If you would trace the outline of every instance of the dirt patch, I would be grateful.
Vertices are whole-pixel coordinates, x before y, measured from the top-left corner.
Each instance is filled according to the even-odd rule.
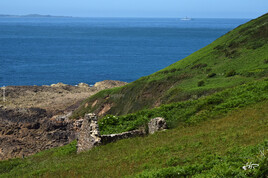
[[[96,100],[92,103],[92,107],[91,105],[92,109],[98,102],[98,100]]]
[[[104,114],[110,110],[112,106],[112,104],[104,104],[100,110],[97,115],[100,116],[104,115]]]

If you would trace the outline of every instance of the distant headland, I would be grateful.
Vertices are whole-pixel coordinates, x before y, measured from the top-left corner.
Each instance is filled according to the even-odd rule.
[[[34,14],[20,15],[12,15],[4,14],[0,14],[0,17],[8,17],[12,18],[16,17],[14,18],[24,17],[28,17],[32,18],[36,17],[41,18],[39,17],[52,18],[69,18],[73,16],[58,16],[48,15]]]

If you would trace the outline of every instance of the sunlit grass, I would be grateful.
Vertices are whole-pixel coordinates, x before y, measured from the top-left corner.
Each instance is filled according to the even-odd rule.
[[[28,176],[41,176],[48,177],[65,176],[70,177],[74,176],[95,177],[116,177],[130,175],[134,175],[143,171],[159,169],[168,167],[185,166],[201,162],[203,158],[214,154],[224,156],[230,151],[237,149],[241,151],[248,146],[255,146],[268,138],[268,102],[263,102],[258,104],[232,112],[223,118],[219,118],[203,122],[193,126],[182,126],[169,130],[157,133],[153,135],[123,140],[95,148],[88,152],[76,155],[74,152],[76,151],[75,143],[66,146],[62,148],[58,148],[42,152],[38,154],[22,160],[11,160],[7,162],[0,162],[1,177]],[[8,165],[12,166],[7,174],[2,168]]]

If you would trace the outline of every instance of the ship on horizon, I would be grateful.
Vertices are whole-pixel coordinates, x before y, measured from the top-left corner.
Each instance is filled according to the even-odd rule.
[[[181,20],[185,21],[189,21],[192,20],[192,19],[186,16],[187,17],[181,18]]]

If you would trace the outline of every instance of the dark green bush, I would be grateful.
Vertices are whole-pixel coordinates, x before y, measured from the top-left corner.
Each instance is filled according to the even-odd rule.
[[[202,80],[200,81],[199,81],[197,85],[198,85],[198,87],[204,86],[205,82]]]
[[[208,66],[206,65],[208,64],[201,63],[197,64],[190,68],[193,69],[200,69]]]
[[[1,161],[0,164],[0,174],[9,172],[9,171],[23,163],[24,162],[20,159],[12,159],[14,160],[5,161]]]
[[[212,69],[211,68],[207,68],[206,71],[207,73],[211,71]]]
[[[99,122],[100,126],[103,125],[114,125],[118,124],[118,117],[111,115],[106,115],[106,116],[102,118]]]
[[[236,74],[235,70],[229,70],[231,71],[227,72],[225,76],[228,77],[230,77],[236,75]]]
[[[216,73],[211,73],[210,74],[209,73],[207,77],[209,78],[213,78],[212,77],[216,76]]]

